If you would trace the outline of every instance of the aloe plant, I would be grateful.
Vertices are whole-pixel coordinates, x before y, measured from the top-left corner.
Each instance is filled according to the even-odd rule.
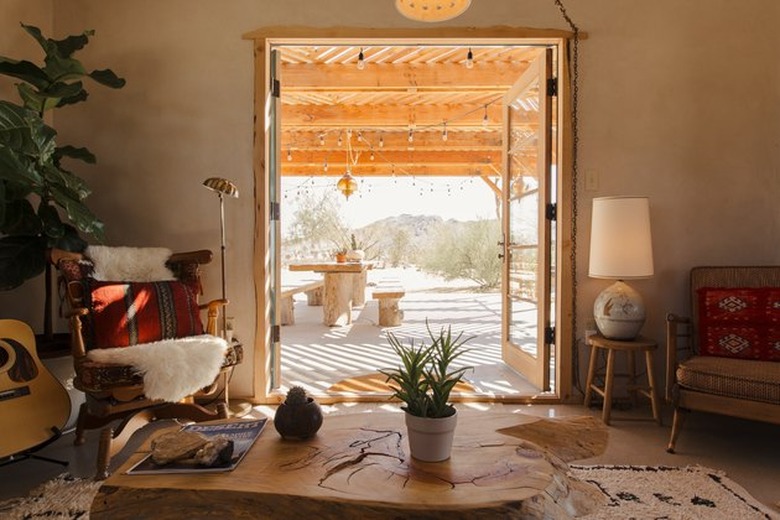
[[[86,243],[79,237],[78,232],[101,237],[104,224],[86,207],[85,199],[91,193],[85,182],[63,166],[62,159],[68,157],[93,164],[97,159],[86,147],[58,146],[56,142],[57,132],[44,122],[44,113],[52,109],[84,101],[89,97],[82,80],[87,77],[103,85],[120,89],[126,82],[109,69],[89,71],[72,55],[87,44],[94,31],[88,31],[59,40],[47,39],[37,27],[22,24],[23,29],[37,41],[45,53],[44,64],[39,66],[29,61],[0,56],[0,73],[22,81],[16,85],[22,104],[0,100],[0,236],[0,290],[12,289],[46,270],[46,250],[53,246],[71,250],[81,250]]]
[[[449,402],[450,395],[455,386],[472,367],[450,368],[454,361],[469,350],[462,348],[471,338],[462,339],[463,331],[453,338],[451,327],[441,328],[438,334],[434,334],[426,320],[426,326],[431,343],[427,347],[422,340],[417,346],[413,340],[406,346],[391,332],[388,333],[388,341],[402,362],[397,368],[378,370],[387,377],[386,381],[395,383],[393,396],[405,403],[402,407],[406,412],[419,417],[441,418],[454,414],[455,410]]]

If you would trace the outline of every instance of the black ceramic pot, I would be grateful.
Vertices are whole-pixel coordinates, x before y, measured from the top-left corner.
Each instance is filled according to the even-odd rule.
[[[285,402],[279,405],[274,418],[274,425],[277,431],[283,438],[288,439],[300,440],[309,438],[315,435],[321,426],[323,421],[323,416],[319,405],[309,396],[306,403],[294,404],[290,405]]]

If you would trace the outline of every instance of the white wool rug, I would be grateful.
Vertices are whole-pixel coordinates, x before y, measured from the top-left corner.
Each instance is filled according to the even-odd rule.
[[[86,254],[93,262],[93,276],[96,280],[111,281],[140,282],[147,282],[175,280],[173,273],[165,264],[172,253],[170,249],[164,248],[148,248],[97,246],[93,245],[87,248]]]
[[[597,465],[593,466],[569,465],[571,473],[579,479],[596,485],[607,498],[607,505],[598,511],[584,517],[588,520],[614,519],[619,520],[633,519],[642,520],[686,520],[690,519],[727,520],[780,519],[780,512],[771,510],[753,498],[745,489],[726,477],[723,472],[699,466],[678,467],[656,466]]]
[[[596,485],[606,496],[608,504],[598,511],[582,518],[587,520],[618,519],[652,520],[725,519],[731,520],[778,519],[780,515],[759,503],[740,486],[724,476],[721,472],[703,467],[621,466],[587,466],[571,465],[572,475]],[[63,474],[32,491],[28,497],[13,499],[0,504],[0,520],[36,519],[87,520],[91,503],[101,484],[92,480],[77,479]]]
[[[200,335],[123,347],[100,349],[94,349],[88,352],[88,358],[99,362],[129,365],[144,376],[144,394],[150,399],[159,399],[169,402],[176,402],[213,383],[222,366],[227,348],[227,341],[214,335]]]

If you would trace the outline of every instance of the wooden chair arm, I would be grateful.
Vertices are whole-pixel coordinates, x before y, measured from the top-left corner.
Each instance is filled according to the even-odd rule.
[[[82,324],[81,317],[89,314],[88,308],[78,307],[66,312],[66,318],[70,321],[71,339],[71,353],[75,361],[77,362],[86,356],[86,350],[82,330]]]
[[[210,263],[213,258],[213,253],[209,250],[198,250],[188,252],[174,253],[170,256],[167,262],[170,264],[180,263],[185,264],[189,263],[206,264]]]
[[[677,355],[678,351],[678,337],[686,335],[680,333],[680,326],[685,325],[690,325],[690,319],[687,317],[679,316],[669,312],[666,317],[666,375],[665,396],[666,402],[671,402],[673,389],[676,382],[676,372],[678,361]]]
[[[216,299],[204,304],[199,305],[199,309],[207,309],[207,323],[205,329],[205,333],[217,336],[220,336],[218,326],[219,310],[220,308],[229,304],[229,300],[225,299]]]

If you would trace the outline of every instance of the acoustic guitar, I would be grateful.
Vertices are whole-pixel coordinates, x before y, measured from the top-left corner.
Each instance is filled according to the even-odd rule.
[[[28,325],[20,321],[3,318],[0,322],[0,422],[3,426],[0,432],[0,459],[24,452],[51,440],[58,435],[66,423],[70,413],[70,400],[66,390],[41,362],[36,351],[34,333]]]

